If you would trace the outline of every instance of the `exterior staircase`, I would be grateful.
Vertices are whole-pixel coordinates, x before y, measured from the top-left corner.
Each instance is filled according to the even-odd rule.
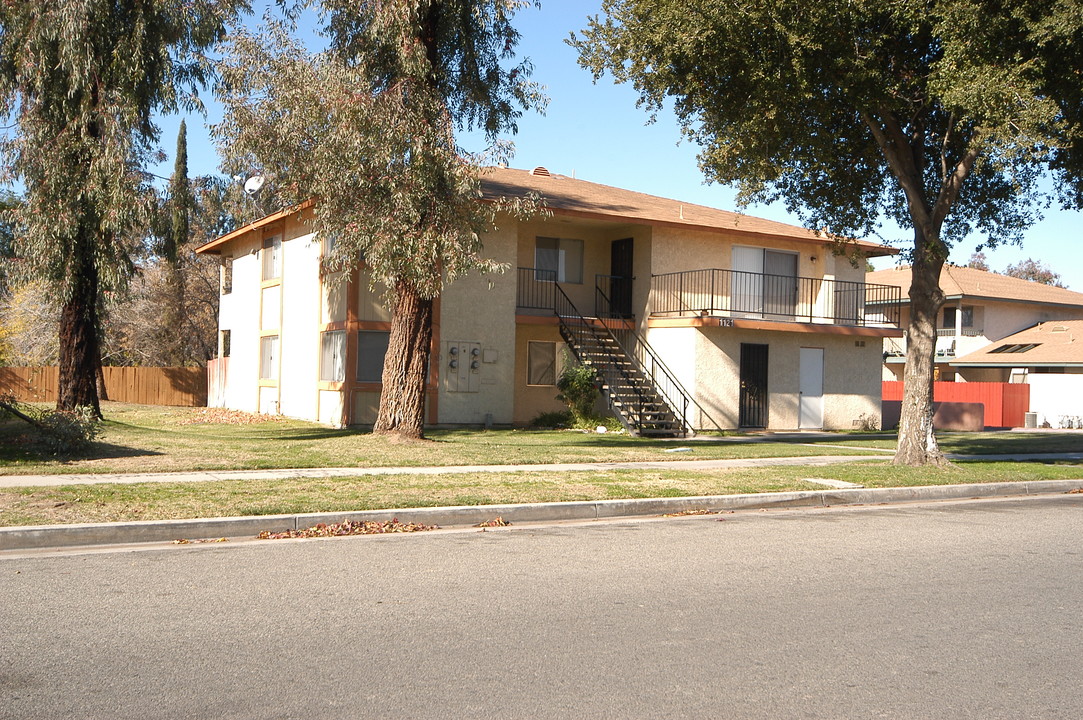
[[[630,434],[642,436],[667,437],[683,437],[694,433],[685,418],[691,400],[641,337],[628,325],[626,329],[611,330],[600,318],[582,316],[558,286],[556,294],[555,310],[560,322],[560,333],[577,359],[592,369],[610,406],[621,423]],[[666,388],[659,387],[659,371],[664,371]],[[645,351],[651,360],[648,367],[638,356]],[[684,407],[674,408],[674,398]]]

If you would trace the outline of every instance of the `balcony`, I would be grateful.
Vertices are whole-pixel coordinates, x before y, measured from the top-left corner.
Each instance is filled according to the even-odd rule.
[[[980,328],[968,327],[964,326],[958,331],[958,336],[963,337],[981,337],[984,331]],[[950,328],[938,328],[936,332],[938,337],[956,337],[957,335],[956,328],[952,327]]]
[[[683,317],[690,316],[759,319],[780,322],[813,323],[861,327],[897,328],[900,320],[901,290],[898,286],[783,275],[775,275],[716,269],[705,269],[652,276],[650,299],[651,314],[655,317]]]
[[[520,266],[517,270],[517,312],[552,315],[556,306],[557,272],[550,270]],[[629,318],[633,317],[632,298],[632,278],[600,274],[595,276],[593,299],[593,317],[604,318]],[[585,315],[590,313],[590,297],[585,295],[575,301]],[[589,291],[589,287],[578,286],[577,295]],[[566,290],[571,290],[570,286],[561,286]]]

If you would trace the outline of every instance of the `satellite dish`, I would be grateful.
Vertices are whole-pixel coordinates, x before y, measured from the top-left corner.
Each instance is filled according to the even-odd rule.
[[[247,195],[252,196],[256,194],[263,186],[265,182],[265,178],[260,175],[255,175],[244,182],[244,191]]]

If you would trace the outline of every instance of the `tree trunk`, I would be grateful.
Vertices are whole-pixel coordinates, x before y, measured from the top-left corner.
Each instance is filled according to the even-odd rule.
[[[382,374],[382,388],[378,415],[373,431],[379,434],[387,434],[416,439],[423,438],[423,430],[427,376],[431,352],[433,300],[423,298],[406,282],[400,281],[394,291],[394,304],[390,336]]]
[[[933,381],[936,347],[936,323],[939,310],[943,302],[943,294],[939,286],[939,279],[944,260],[926,257],[916,257],[912,267],[912,281],[910,289],[910,318],[906,333],[906,363],[904,369],[904,392],[901,411],[897,449],[893,462],[897,465],[918,466],[932,465],[941,466],[949,464],[938,446],[933,427]]]
[[[88,235],[92,231],[84,227],[76,240],[72,253],[70,275],[71,294],[62,307],[59,332],[58,410],[69,411],[81,406],[91,407],[97,417],[102,418],[96,384],[100,355],[97,315],[98,275],[93,255],[94,242]]]

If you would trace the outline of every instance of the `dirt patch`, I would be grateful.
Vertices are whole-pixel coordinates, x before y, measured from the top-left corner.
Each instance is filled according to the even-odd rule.
[[[174,421],[178,425],[215,424],[236,425],[248,425],[272,422],[284,422],[285,418],[278,416],[232,410],[224,408],[202,408]]]

